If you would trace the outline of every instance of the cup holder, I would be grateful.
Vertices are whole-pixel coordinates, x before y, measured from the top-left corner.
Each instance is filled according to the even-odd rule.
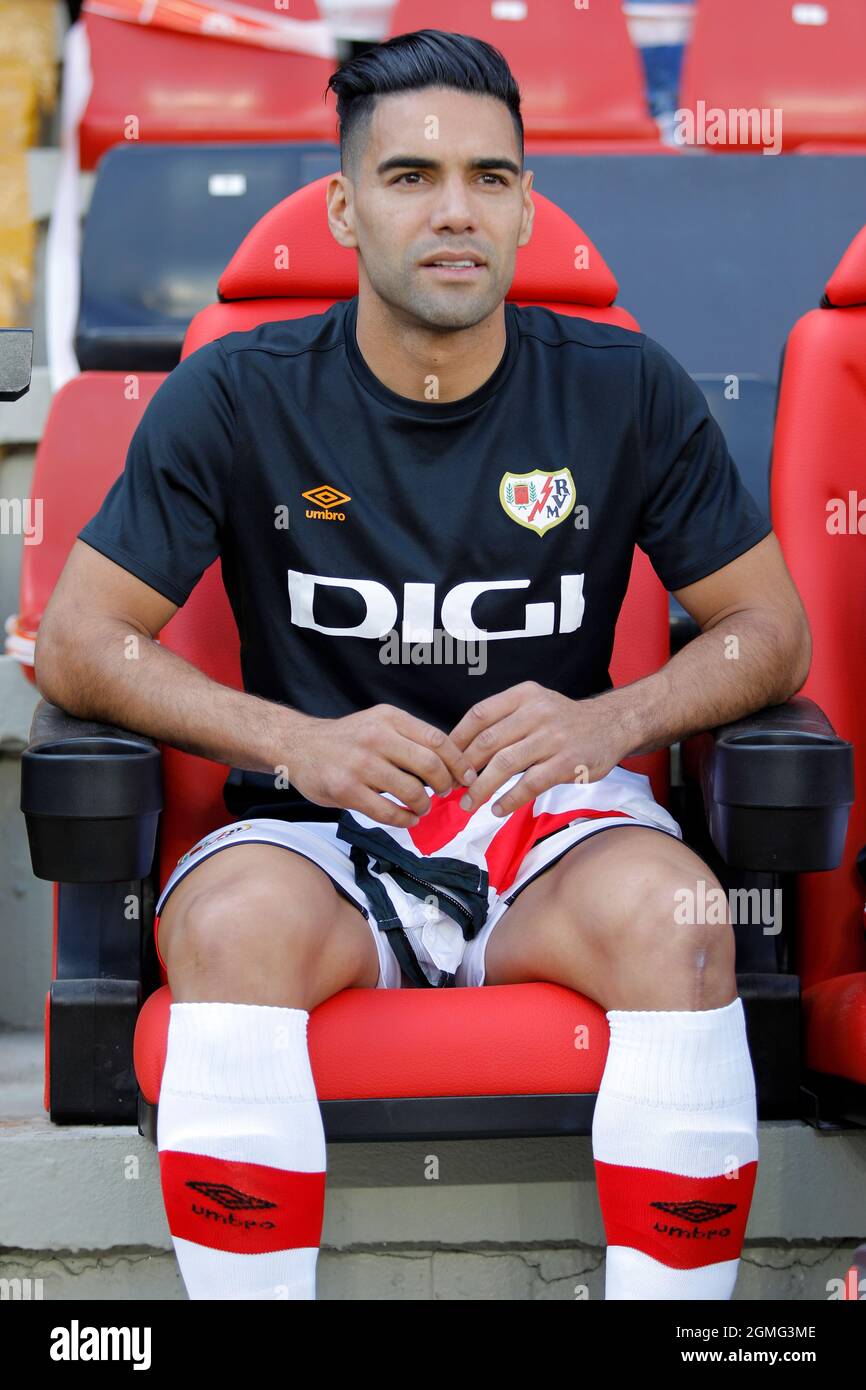
[[[159,814],[162,808],[161,757],[158,747],[133,738],[97,736],[48,739],[25,750],[22,757],[20,806],[26,820],[33,870],[37,877],[62,882],[111,882],[146,877],[152,865]]]

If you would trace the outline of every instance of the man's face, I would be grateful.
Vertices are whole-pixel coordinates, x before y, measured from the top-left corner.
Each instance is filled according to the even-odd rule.
[[[408,321],[441,331],[462,330],[483,321],[500,305],[513,281],[516,249],[529,240],[534,209],[529,196],[533,173],[521,174],[517,134],[507,107],[497,99],[434,87],[378,98],[354,174],[337,175],[328,190],[332,232],[341,244],[359,249],[359,280]],[[430,266],[430,260],[456,253],[479,262],[470,268]]]

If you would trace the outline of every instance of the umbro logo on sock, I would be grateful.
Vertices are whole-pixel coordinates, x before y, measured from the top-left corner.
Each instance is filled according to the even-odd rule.
[[[700,1223],[720,1217],[734,1210],[737,1204],[721,1203],[710,1203],[703,1201],[691,1201],[684,1203],[660,1202],[651,1202],[650,1205],[680,1218],[696,1223]]]
[[[720,1218],[736,1209],[736,1204],[695,1201],[682,1203],[657,1201],[649,1203],[651,1206],[692,1223],[692,1230],[671,1224],[654,1223],[653,1229],[663,1234],[690,1239],[725,1237],[730,1235],[730,1227],[725,1226],[720,1229],[700,1230],[699,1224]]]
[[[228,1184],[212,1183],[200,1181],[187,1181],[185,1185],[225,1208],[229,1209],[229,1214],[225,1215],[206,1206],[192,1203],[192,1213],[220,1224],[244,1229],[257,1228],[264,1230],[274,1230],[276,1223],[270,1220],[239,1219],[234,1216],[234,1211],[267,1209],[277,1207],[276,1203],[247,1194]]]
[[[231,1185],[205,1182],[188,1181],[186,1185],[211,1200],[228,1209],[235,1210],[248,1210],[272,1208],[277,1205],[273,1202],[246,1194]]]

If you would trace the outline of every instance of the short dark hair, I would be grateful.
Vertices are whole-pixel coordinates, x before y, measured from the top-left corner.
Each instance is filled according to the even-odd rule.
[[[435,86],[491,96],[504,102],[511,113],[518,138],[521,166],[524,158],[524,133],[518,84],[501,52],[486,41],[467,35],[432,29],[400,34],[345,61],[330,77],[327,90],[335,92],[340,134],[341,171],[345,173],[357,167],[363,137],[369,125],[377,97]]]

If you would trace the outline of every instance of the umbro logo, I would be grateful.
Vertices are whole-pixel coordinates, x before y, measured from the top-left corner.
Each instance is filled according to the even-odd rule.
[[[676,1217],[698,1224],[724,1216],[735,1209],[736,1204],[720,1203],[710,1203],[703,1201],[692,1201],[684,1203],[664,1202],[651,1202],[650,1205]]]
[[[349,495],[329,485],[320,485],[302,493],[303,497],[316,505],[307,508],[305,514],[307,518],[314,519],[345,521],[345,513],[334,509],[340,507],[351,499]]]
[[[684,1222],[689,1225],[677,1225],[672,1221],[668,1223],[653,1222],[653,1230],[670,1237],[687,1240],[708,1240],[728,1237],[732,1234],[730,1226],[718,1226],[708,1229],[700,1229],[705,1223],[717,1221],[735,1210],[737,1204],[727,1203],[714,1203],[698,1200],[683,1202],[666,1202],[660,1201],[650,1202],[650,1206]]]
[[[188,1181],[186,1185],[225,1208],[233,1210],[258,1210],[276,1207],[275,1203],[246,1194],[231,1185],[205,1182]]]

